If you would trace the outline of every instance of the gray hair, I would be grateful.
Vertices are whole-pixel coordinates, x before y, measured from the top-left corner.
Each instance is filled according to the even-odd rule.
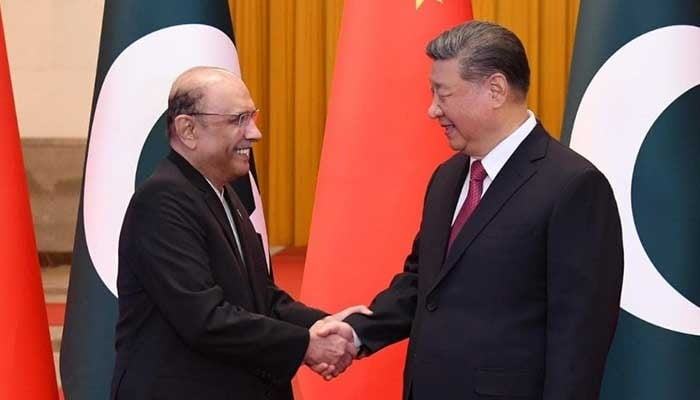
[[[239,76],[223,68],[208,66],[195,66],[185,71],[178,76],[173,83],[168,98],[168,107],[166,111],[166,118],[167,134],[169,138],[174,132],[174,120],[179,115],[197,113],[200,108],[203,99],[208,86],[215,84],[212,80],[214,75],[229,74],[240,79]]]
[[[475,20],[457,26],[441,34],[429,42],[426,48],[426,53],[432,60],[447,60],[458,57],[460,75],[464,80],[471,81],[500,72],[505,76],[509,84],[521,92],[523,99],[527,94],[530,82],[530,70],[525,50],[521,42],[513,32],[499,25],[488,22]]]
[[[196,113],[200,104],[201,100],[204,96],[204,91],[200,88],[187,88],[173,91],[173,92],[168,99],[168,107],[166,111],[166,124],[168,138],[174,133],[174,121],[177,116],[183,114],[189,114]]]

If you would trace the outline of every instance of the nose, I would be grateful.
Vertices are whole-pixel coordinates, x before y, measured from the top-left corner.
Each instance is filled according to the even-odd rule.
[[[250,141],[254,142],[261,139],[262,135],[256,124],[257,123],[253,120],[252,119],[246,128],[245,134],[245,138]]]
[[[428,115],[431,119],[435,119],[440,117],[444,115],[442,110],[437,103],[436,95],[433,95],[428,110]]]

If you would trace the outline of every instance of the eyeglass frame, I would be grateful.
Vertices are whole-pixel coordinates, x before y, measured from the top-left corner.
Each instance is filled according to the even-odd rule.
[[[238,114],[222,113],[193,112],[185,115],[196,116],[221,116],[230,118],[236,121],[232,123],[238,127],[245,127],[249,125],[251,121],[255,121],[256,118],[261,109],[257,108],[252,111],[246,111]],[[248,117],[244,124],[241,120],[246,117]]]

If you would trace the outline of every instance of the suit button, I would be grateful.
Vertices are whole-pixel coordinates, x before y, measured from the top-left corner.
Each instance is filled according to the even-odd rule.
[[[426,309],[431,312],[437,310],[438,307],[436,303],[430,302],[426,304]]]

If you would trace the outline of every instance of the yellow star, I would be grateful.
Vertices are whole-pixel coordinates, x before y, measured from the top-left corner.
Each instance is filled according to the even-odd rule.
[[[416,9],[420,8],[424,2],[426,0],[416,0]],[[437,2],[442,4],[444,0],[437,0]]]

